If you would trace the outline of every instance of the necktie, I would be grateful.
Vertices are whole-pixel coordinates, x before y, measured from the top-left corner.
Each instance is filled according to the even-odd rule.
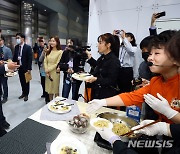
[[[18,57],[19,55],[21,58],[21,46],[19,45]]]
[[[22,57],[21,50],[21,46],[19,45],[18,58],[18,64],[21,65],[21,55]]]

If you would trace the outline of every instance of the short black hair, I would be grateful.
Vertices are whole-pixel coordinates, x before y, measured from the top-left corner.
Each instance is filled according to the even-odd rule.
[[[167,30],[162,32],[158,35],[155,35],[151,40],[148,47],[148,51],[151,51],[152,48],[161,49],[161,48],[165,48],[167,44],[170,40],[177,32],[176,30]]]
[[[19,34],[20,37],[25,39],[25,35],[22,33],[17,33],[16,36],[18,36]]]
[[[151,40],[154,36],[152,35],[150,36],[148,36],[143,39],[140,43],[140,49],[142,50],[144,48],[148,48],[148,46]]]
[[[4,41],[5,43],[5,38],[2,34],[0,38],[0,39]]]

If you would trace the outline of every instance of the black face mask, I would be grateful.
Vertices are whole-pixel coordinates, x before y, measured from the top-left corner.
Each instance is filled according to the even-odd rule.
[[[149,52],[144,52],[142,53],[142,57],[147,63],[147,60],[149,56]]]

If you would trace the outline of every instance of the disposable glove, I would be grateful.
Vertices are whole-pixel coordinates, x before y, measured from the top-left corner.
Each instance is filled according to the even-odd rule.
[[[88,103],[88,107],[86,109],[87,113],[91,114],[92,113],[93,113],[99,109],[104,106],[107,106],[106,100],[104,99],[99,99],[101,100],[97,99],[95,99],[89,102]]]
[[[169,119],[170,119],[175,116],[178,112],[177,111],[172,109],[169,104],[167,100],[158,93],[157,92],[157,96],[158,98],[155,97],[150,94],[144,95],[145,102],[154,110],[155,110],[160,113],[167,117]]]
[[[168,131],[169,133],[168,128],[168,124],[164,122],[159,122],[157,123],[156,123],[152,125],[146,127],[142,129],[135,131],[134,132],[135,134],[139,133],[144,134],[149,136],[160,135],[164,135],[168,136]],[[136,126],[130,129],[133,130],[148,124],[154,121],[155,120],[145,120],[141,122],[140,125]]]
[[[102,129],[96,129],[96,130],[101,136],[101,137],[107,141],[112,144],[115,142],[113,141],[120,140],[122,139],[117,135],[112,132],[112,129],[106,128]]]

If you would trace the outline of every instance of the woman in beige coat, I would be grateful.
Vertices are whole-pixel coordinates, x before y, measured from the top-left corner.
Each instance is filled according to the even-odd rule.
[[[56,69],[57,65],[61,58],[63,51],[61,49],[60,41],[58,37],[51,37],[50,42],[49,41],[50,48],[47,52],[44,61],[44,66],[46,74],[45,86],[45,90],[49,95],[49,99],[52,100],[54,95],[55,95],[55,97],[59,96],[59,90],[60,74],[58,73],[56,73]]]

